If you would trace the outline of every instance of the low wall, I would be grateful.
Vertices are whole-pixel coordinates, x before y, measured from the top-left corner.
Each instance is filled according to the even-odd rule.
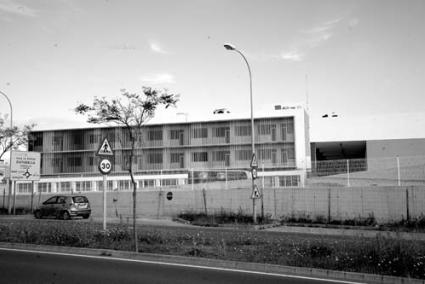
[[[270,214],[273,218],[290,217],[308,217],[313,219],[319,217],[334,220],[342,220],[358,218],[366,218],[373,215],[379,223],[392,222],[419,217],[425,213],[425,187],[368,187],[360,188],[348,187],[332,188],[265,188],[263,202],[264,214]],[[241,212],[252,215],[251,189],[193,189],[186,188],[171,188],[160,191],[137,191],[137,216],[156,217],[176,216],[178,213],[192,211],[212,213],[222,211]],[[121,217],[125,218],[132,215],[132,192],[125,191],[117,192],[107,192],[107,217]],[[102,192],[88,192],[82,194],[86,195],[90,200],[94,216],[102,216],[103,212],[102,208],[103,196]],[[16,207],[31,208],[31,195],[16,195]],[[34,207],[54,194],[36,194],[33,199]],[[261,213],[261,201],[257,200],[257,213]],[[8,197],[6,194],[4,204],[7,209]],[[0,206],[3,206],[3,196],[0,196]],[[168,192],[172,192],[172,199],[167,198]]]

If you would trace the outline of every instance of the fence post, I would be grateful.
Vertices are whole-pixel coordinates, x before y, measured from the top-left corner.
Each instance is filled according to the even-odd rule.
[[[401,182],[400,167],[400,163],[398,155],[396,158],[397,164],[398,181],[398,186],[401,186]]]
[[[228,187],[228,178],[227,167],[225,167],[225,188],[227,191]]]
[[[331,221],[331,189],[332,188],[328,187],[328,223],[332,222]]]
[[[262,222],[264,222],[264,163],[262,163],[262,180],[261,197],[261,214]]]
[[[203,202],[205,215],[208,215],[207,207],[206,192],[205,188],[204,186],[202,190],[203,198]]]
[[[16,181],[13,181],[13,215],[16,215],[16,186],[17,188],[16,184]]]
[[[410,221],[410,217],[409,202],[409,190],[410,189],[406,188],[406,217],[407,221]]]
[[[194,172],[192,167],[191,172],[191,189],[194,190]]]
[[[31,203],[30,205],[31,213],[33,212],[33,208],[34,194],[34,186],[35,182],[33,181],[32,180],[31,187]]]
[[[349,161],[347,158],[346,162],[347,174],[347,186],[350,187],[350,170],[349,165]]]

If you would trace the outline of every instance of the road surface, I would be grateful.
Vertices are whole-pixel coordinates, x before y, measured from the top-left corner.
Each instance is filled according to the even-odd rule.
[[[342,281],[322,280],[313,278],[294,276],[282,276],[264,273],[254,273],[247,271],[206,267],[200,267],[193,265],[185,265],[138,260],[132,260],[98,256],[92,256],[74,255],[61,253],[32,251],[0,248],[0,283],[56,283],[60,284],[73,283],[88,283],[92,284],[99,283],[105,284],[110,283],[171,283],[175,284],[182,283],[186,284],[195,283],[218,283],[222,284],[229,283],[259,284],[266,283],[312,283],[316,284],[327,283],[355,283]]]

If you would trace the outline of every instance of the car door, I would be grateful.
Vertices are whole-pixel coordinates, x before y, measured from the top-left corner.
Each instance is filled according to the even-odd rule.
[[[40,209],[41,211],[42,216],[51,216],[54,208],[54,206],[57,200],[57,196],[55,196],[50,198],[44,202],[43,203]]]
[[[66,210],[66,196],[59,196],[56,201],[52,209],[52,215],[56,216],[60,216],[59,214],[65,210]]]

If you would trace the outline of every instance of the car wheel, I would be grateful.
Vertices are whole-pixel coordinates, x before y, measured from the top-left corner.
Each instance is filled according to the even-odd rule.
[[[70,218],[70,214],[66,211],[65,210],[62,214],[62,219],[65,220],[69,220]]]
[[[34,212],[34,217],[37,219],[41,219],[42,217],[41,211],[37,210]]]
[[[83,215],[83,219],[88,219],[90,216],[90,214],[85,214],[87,215]]]

